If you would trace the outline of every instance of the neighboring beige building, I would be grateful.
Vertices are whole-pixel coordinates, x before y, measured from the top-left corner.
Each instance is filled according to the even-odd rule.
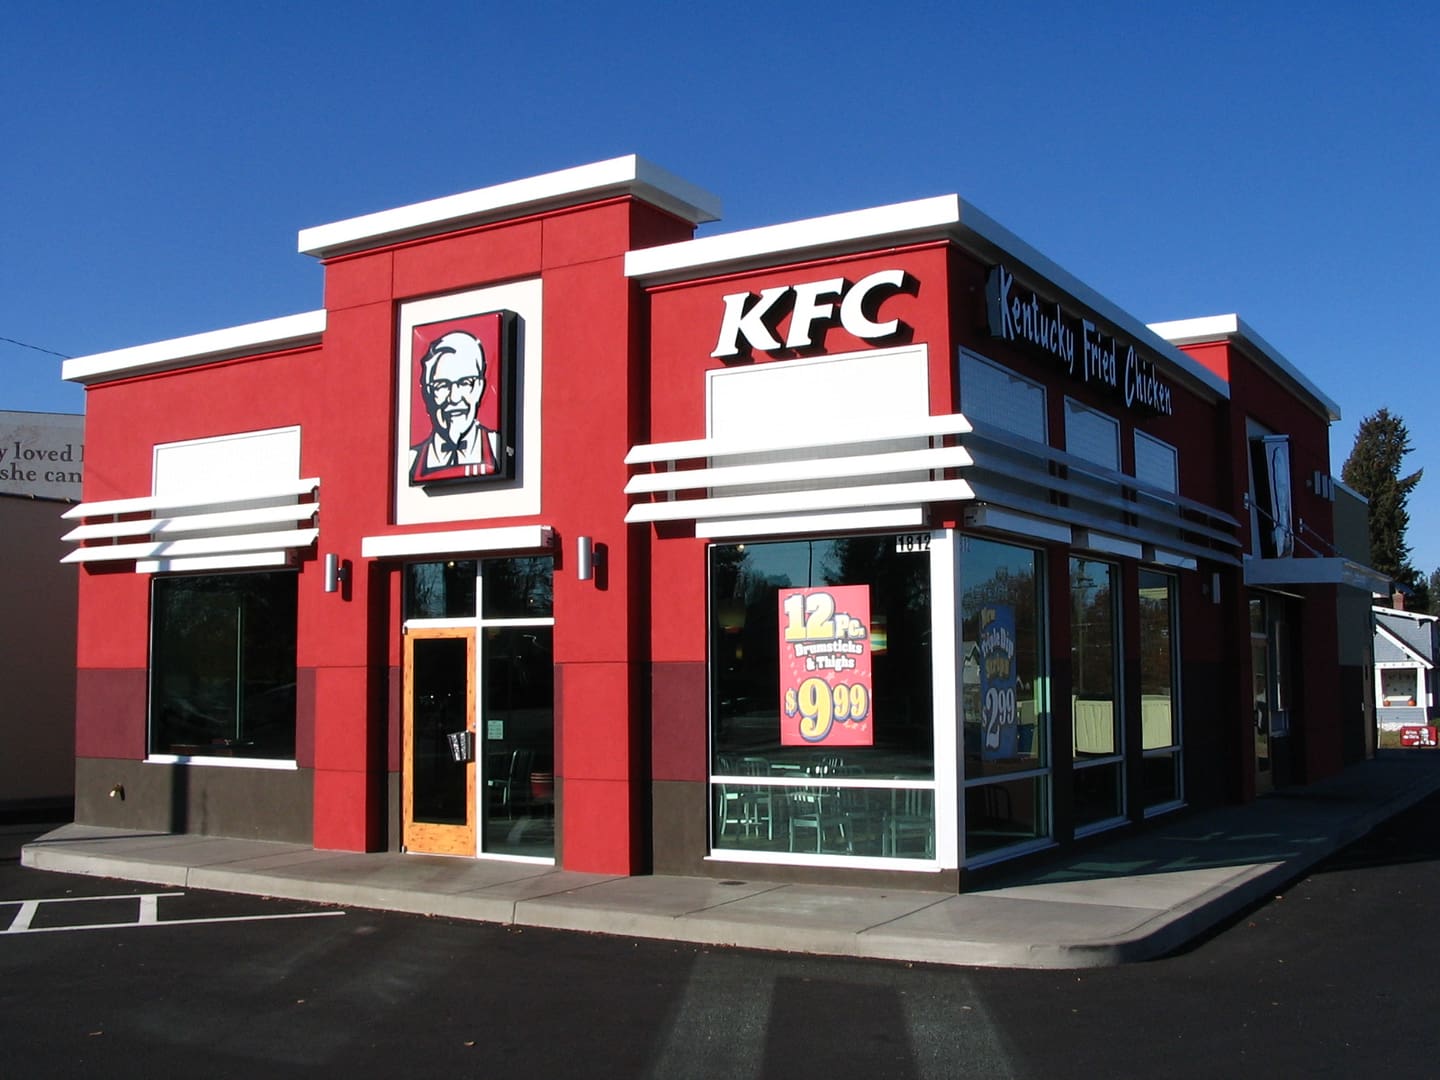
[[[1375,688],[1375,623],[1366,598],[1359,590],[1340,590],[1337,596],[1337,626],[1340,650],[1341,676],[1346,702],[1359,701],[1364,723],[1345,727],[1344,755],[1347,763],[1374,756],[1377,743]],[[1369,500],[1339,481],[1333,481],[1335,489],[1334,518],[1335,537],[1334,546],[1338,553],[1362,565],[1369,566],[1371,557],[1368,522]]]
[[[0,813],[52,811],[68,813],[74,797],[74,728],[77,570],[60,562],[67,548],[60,540],[67,527],[60,515],[79,498],[83,450],[83,416],[0,411]]]

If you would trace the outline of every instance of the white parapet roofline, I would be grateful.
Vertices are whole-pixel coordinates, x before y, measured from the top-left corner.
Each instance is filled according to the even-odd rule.
[[[235,357],[319,343],[326,327],[326,310],[317,310],[198,334],[68,359],[62,364],[62,379],[87,384],[178,368]]]
[[[1326,414],[1330,422],[1341,420],[1340,407],[1303,374],[1273,346],[1257,333],[1235,313],[1151,323],[1150,330],[1176,346],[1231,339],[1246,344],[1262,363],[1280,374],[1310,397]]]
[[[1012,260],[1026,269],[1033,285],[1044,283],[1086,307],[1191,379],[1224,400],[1230,396],[1228,383],[1051,260],[979,209],[964,202],[957,193],[704,237],[678,243],[629,251],[625,258],[625,275],[652,286],[776,265],[935,239],[962,242],[997,260]]]
[[[629,155],[412,204],[301,230],[298,239],[299,252],[322,258],[436,234],[504,218],[626,194],[657,206],[693,224],[717,220],[721,212],[720,198],[635,155]]]
[[[625,258],[625,275],[643,279],[691,277],[744,266],[758,266],[802,253],[809,255],[828,249],[841,249],[886,237],[900,241],[945,235],[961,222],[961,206],[957,195],[947,195],[760,227],[628,252]]]

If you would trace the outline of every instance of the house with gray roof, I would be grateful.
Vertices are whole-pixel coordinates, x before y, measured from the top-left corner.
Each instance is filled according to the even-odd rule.
[[[1377,606],[1373,609],[1375,618],[1374,642],[1377,725],[1381,731],[1394,731],[1406,726],[1431,724],[1434,713],[1434,671],[1437,654],[1437,640],[1440,636],[1440,617],[1393,608]]]

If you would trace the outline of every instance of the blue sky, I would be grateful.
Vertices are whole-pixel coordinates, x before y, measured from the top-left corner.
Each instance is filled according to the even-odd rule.
[[[1342,407],[1331,441],[1337,475],[1361,418],[1384,406],[1406,419],[1414,447],[1406,468],[1428,470],[1411,501],[1413,563],[1440,568],[1440,497],[1440,382],[1431,372],[1440,316],[1440,18],[1433,3],[1169,3],[651,4],[428,2],[53,3],[7,9],[0,45],[0,336],[75,356],[321,307],[320,267],[294,250],[299,228],[634,151],[724,198],[724,231],[956,191],[1143,321],[1236,312]],[[0,409],[81,411],[84,393],[60,381],[57,358],[0,340]]]

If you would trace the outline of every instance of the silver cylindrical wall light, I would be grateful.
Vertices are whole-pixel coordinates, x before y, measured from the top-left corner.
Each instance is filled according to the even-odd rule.
[[[587,581],[592,579],[594,574],[594,548],[593,539],[589,536],[582,535],[577,537],[577,558],[576,567],[578,580]]]
[[[325,555],[324,568],[324,592],[333,593],[339,591],[342,574],[339,558],[336,553],[329,553]]]

